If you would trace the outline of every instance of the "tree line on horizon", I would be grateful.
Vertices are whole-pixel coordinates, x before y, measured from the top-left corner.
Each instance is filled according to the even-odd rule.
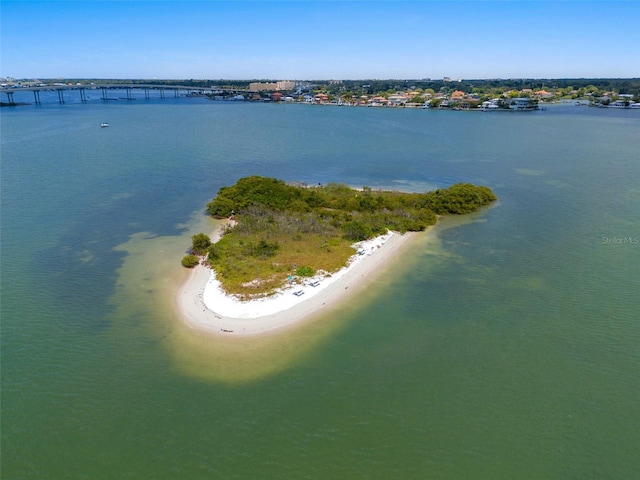
[[[517,79],[472,79],[456,80],[434,79],[362,79],[328,80],[305,80],[299,82],[307,86],[309,90],[322,91],[336,95],[348,92],[361,95],[374,95],[381,92],[415,89],[431,89],[437,92],[458,90],[468,94],[474,93],[485,94],[527,89],[538,90],[544,89],[556,91],[563,95],[573,91],[586,93],[591,92],[599,93],[610,92],[624,93],[640,98],[640,78],[530,78],[532,79],[521,78]],[[170,85],[205,88],[214,87],[243,90],[247,90],[252,82],[275,82],[269,79],[104,79],[61,79],[41,79],[40,81],[86,83],[107,81],[113,84],[131,84]]]

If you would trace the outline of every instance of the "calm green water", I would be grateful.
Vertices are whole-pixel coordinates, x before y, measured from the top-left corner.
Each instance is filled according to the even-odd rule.
[[[505,114],[205,102],[194,99],[31,106],[2,110],[1,312],[2,316],[2,479],[390,479],[632,479],[640,469],[640,112],[557,105],[540,112]],[[172,310],[174,289],[185,276],[178,263],[193,234],[216,226],[202,215],[204,206],[221,187],[253,174],[317,183],[333,182],[420,191],[466,180],[492,186],[500,203],[475,216],[446,219],[360,296],[319,321],[274,338],[222,342],[185,329]]]

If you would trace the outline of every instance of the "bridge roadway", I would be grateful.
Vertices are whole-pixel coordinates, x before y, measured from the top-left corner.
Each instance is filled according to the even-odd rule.
[[[102,94],[102,99],[106,101],[110,100],[107,91],[117,89],[126,91],[127,100],[132,100],[132,90],[144,90],[145,99],[150,99],[150,90],[160,91],[160,98],[165,98],[165,90],[172,90],[175,98],[179,97],[179,91],[185,91],[189,94],[197,92],[204,94],[226,93],[235,94],[245,93],[249,92],[248,90],[224,88],[218,87],[198,87],[175,85],[141,84],[106,84],[74,85],[54,85],[23,87],[13,87],[0,90],[7,95],[8,104],[15,104],[13,93],[20,92],[33,92],[35,104],[41,105],[40,94],[41,91],[56,91],[58,95],[58,100],[60,104],[64,104],[64,91],[73,90],[78,90],[80,95],[80,99],[83,104],[87,101],[86,90],[101,90]]]

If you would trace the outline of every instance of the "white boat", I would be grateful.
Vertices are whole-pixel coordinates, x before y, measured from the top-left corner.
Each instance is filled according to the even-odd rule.
[[[109,123],[104,122],[99,125],[103,128],[111,126],[109,124]]]
[[[640,102],[636,102],[638,103],[631,103],[629,106],[629,108],[636,109],[640,109]]]

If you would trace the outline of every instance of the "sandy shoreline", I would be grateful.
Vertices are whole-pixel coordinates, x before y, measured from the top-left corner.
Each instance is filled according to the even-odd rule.
[[[381,270],[394,257],[407,246],[409,239],[414,238],[415,233],[400,234],[391,232],[386,235],[356,245],[358,253],[351,258],[348,266],[328,277],[320,276],[305,280],[304,284],[293,285],[267,298],[245,302],[241,302],[234,297],[224,293],[215,277],[215,272],[201,265],[196,266],[179,290],[177,297],[178,310],[181,316],[190,327],[207,332],[228,335],[255,335],[283,328],[310,318],[350,296],[365,285],[368,276]]]

